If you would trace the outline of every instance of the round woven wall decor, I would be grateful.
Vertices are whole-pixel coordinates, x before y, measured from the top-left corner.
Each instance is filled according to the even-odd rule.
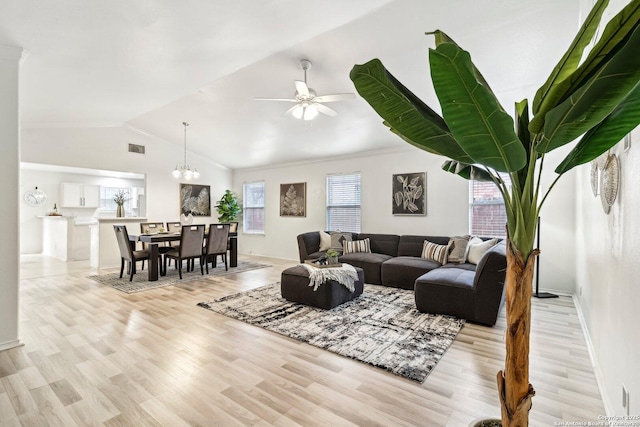
[[[600,185],[600,194],[602,203],[605,213],[609,213],[611,207],[615,201],[618,193],[620,177],[619,161],[616,155],[609,155],[602,171]]]

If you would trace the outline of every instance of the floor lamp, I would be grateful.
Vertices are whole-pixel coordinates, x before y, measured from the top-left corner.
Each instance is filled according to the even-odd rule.
[[[536,263],[536,281],[535,292],[533,296],[539,298],[556,298],[559,296],[554,294],[546,292],[539,292],[539,288],[540,266],[540,255],[537,256]],[[538,217],[537,230],[537,244],[538,250],[540,247],[540,226],[541,222],[540,217]]]

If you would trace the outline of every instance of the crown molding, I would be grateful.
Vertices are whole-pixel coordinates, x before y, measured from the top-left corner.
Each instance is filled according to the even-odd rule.
[[[71,122],[53,122],[49,123],[41,122],[22,122],[20,127],[27,129],[76,129],[99,128],[116,128],[123,127],[123,122],[79,122],[75,123]]]

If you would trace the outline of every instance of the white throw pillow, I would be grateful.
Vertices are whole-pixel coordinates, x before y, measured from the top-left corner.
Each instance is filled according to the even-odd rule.
[[[467,257],[467,262],[474,264],[478,264],[485,253],[494,246],[498,243],[498,239],[492,239],[485,241],[476,237],[470,241],[468,246]],[[473,243],[475,238],[481,243]]]
[[[320,239],[320,244],[319,251],[326,251],[331,248],[331,235],[323,231],[319,231]]]

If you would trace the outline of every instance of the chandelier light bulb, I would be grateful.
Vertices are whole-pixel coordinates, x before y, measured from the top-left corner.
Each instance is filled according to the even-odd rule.
[[[177,179],[182,177],[186,180],[196,179],[201,175],[194,167],[193,171],[187,163],[187,140],[186,136],[187,126],[189,126],[188,122],[183,122],[184,128],[184,162],[182,166],[176,166],[175,170],[172,172],[172,176]]]

